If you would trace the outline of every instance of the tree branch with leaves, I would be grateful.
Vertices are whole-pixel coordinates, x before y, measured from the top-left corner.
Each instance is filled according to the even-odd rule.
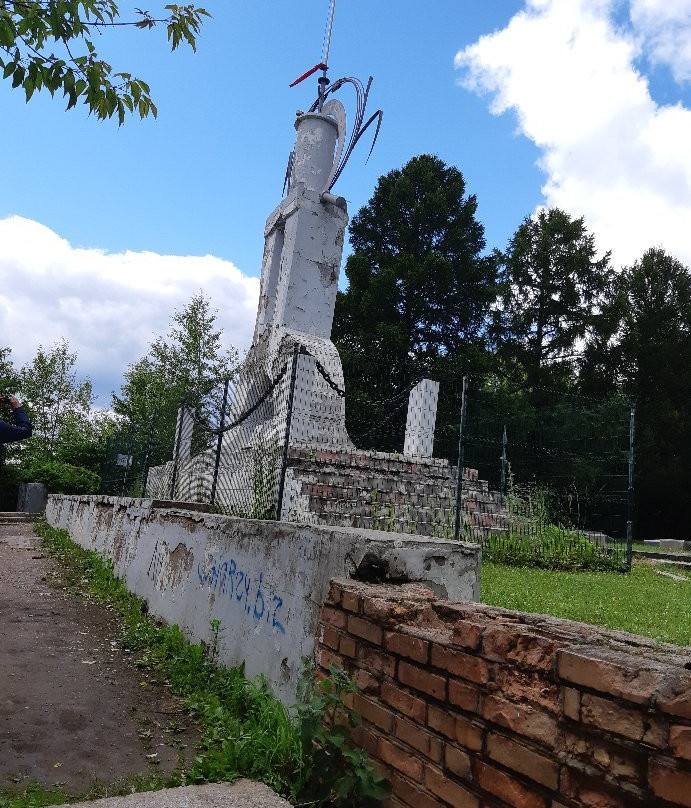
[[[28,102],[37,91],[46,90],[53,96],[60,91],[66,99],[68,111],[82,101],[99,120],[116,116],[120,126],[128,113],[156,117],[157,109],[151,97],[149,84],[127,72],[114,72],[113,68],[98,52],[93,41],[93,34],[104,29],[123,26],[147,30],[164,24],[172,51],[184,43],[196,51],[196,42],[204,17],[210,16],[206,10],[192,5],[166,5],[160,18],[140,9],[135,10],[136,19],[122,20],[119,4],[113,0],[0,0],[0,68],[4,79],[11,81],[13,88],[23,88]]]

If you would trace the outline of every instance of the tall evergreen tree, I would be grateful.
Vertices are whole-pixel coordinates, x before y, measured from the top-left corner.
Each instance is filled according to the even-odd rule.
[[[371,200],[353,217],[349,230],[353,253],[348,259],[345,270],[349,283],[347,291],[337,296],[333,337],[339,349],[349,385],[365,390],[382,386],[382,379],[394,388],[413,378],[458,364],[468,369],[483,355],[486,315],[495,296],[495,259],[482,254],[485,247],[484,228],[476,218],[477,202],[474,195],[467,195],[463,173],[434,156],[422,154],[410,160],[403,168],[381,176]]]
[[[512,238],[506,252],[502,257],[501,278],[501,291],[495,315],[495,334],[498,352],[505,369],[530,386],[557,386],[572,378],[582,342],[597,326],[603,300],[612,278],[609,253],[598,259],[593,235],[587,232],[583,218],[572,219],[567,213],[555,208],[525,219]]]
[[[586,347],[581,375],[581,385],[586,392],[599,392],[615,383],[635,401],[637,407],[635,496],[637,532],[640,538],[688,537],[688,525],[691,518],[691,502],[688,493],[691,488],[691,270],[661,249],[650,249],[636,263],[622,271],[605,312],[604,328],[590,338]]]

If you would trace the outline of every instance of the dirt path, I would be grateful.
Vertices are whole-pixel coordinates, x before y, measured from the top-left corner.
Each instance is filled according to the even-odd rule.
[[[0,525],[0,789],[22,788],[34,780],[46,787],[59,783],[70,793],[84,793],[95,781],[111,783],[133,775],[172,771],[181,750],[189,756],[196,738],[184,711],[163,685],[152,682],[117,647],[118,628],[113,617],[105,608],[61,589],[59,566],[43,554],[30,524]]]

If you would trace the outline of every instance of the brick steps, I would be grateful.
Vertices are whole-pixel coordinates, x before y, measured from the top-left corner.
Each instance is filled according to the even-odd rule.
[[[378,453],[290,449],[289,464],[294,478],[299,482],[301,495],[306,498],[307,511],[322,524],[349,526],[423,535],[447,536],[453,532],[456,498],[456,467],[443,460],[418,460]],[[509,530],[509,517],[501,494],[489,490],[488,482],[479,478],[477,469],[464,468],[463,473],[462,504],[465,526],[475,538],[481,538],[489,532],[503,533]]]

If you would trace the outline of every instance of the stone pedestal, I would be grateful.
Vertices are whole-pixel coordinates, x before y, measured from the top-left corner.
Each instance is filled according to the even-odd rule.
[[[19,492],[17,506],[17,511],[27,513],[42,513],[46,511],[47,497],[47,489],[45,485],[41,483],[24,483],[19,486]]]
[[[408,456],[429,458],[433,457],[433,449],[439,390],[439,382],[428,379],[422,379],[411,391],[409,399],[404,448],[404,455]]]

